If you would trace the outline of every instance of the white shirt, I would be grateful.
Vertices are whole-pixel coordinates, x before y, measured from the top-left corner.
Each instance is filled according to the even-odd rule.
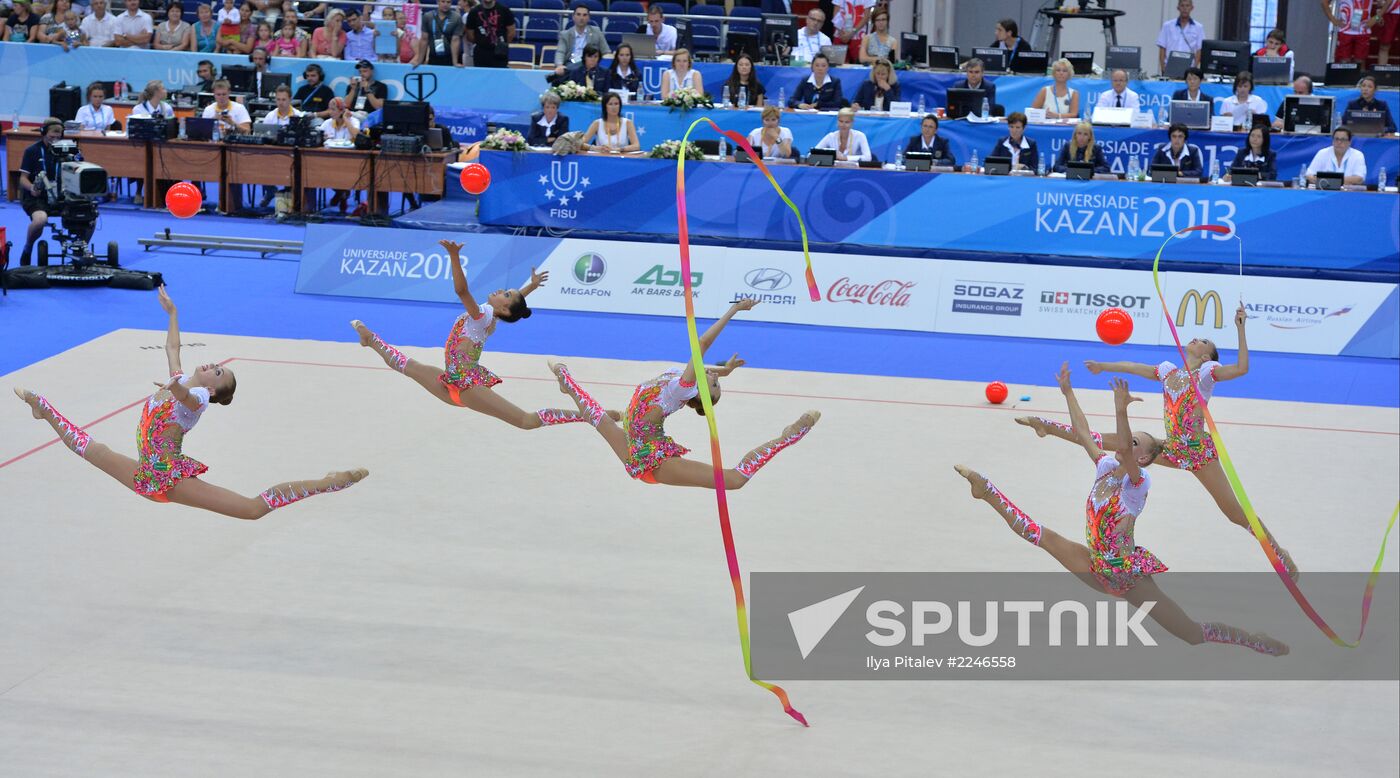
[[[143,11],[138,10],[136,14],[124,13],[116,18],[116,25],[115,34],[130,36],[136,36],[145,33],[151,33],[154,29],[153,21],[150,15]],[[135,48],[141,47],[134,45],[128,47]]]
[[[1122,97],[1123,98],[1121,107],[1130,108],[1136,111],[1140,109],[1140,100],[1138,94],[1130,88],[1125,87]],[[1099,107],[1119,107],[1118,102],[1119,94],[1111,88],[1100,95],[1096,104]]]
[[[674,26],[663,23],[660,33],[655,34],[655,47],[658,52],[669,52],[676,50],[677,34],[677,30]],[[650,25],[647,30],[650,31]]]
[[[1055,94],[1055,85],[1051,84],[1043,88],[1046,96],[1044,103],[1044,108],[1048,111],[1061,114],[1067,114],[1077,91],[1066,85],[1066,92],[1065,96],[1061,97]]]
[[[158,115],[173,119],[174,113],[173,109],[169,104],[162,102],[153,106],[146,102],[142,102],[133,108],[130,114],[131,117],[150,117]]]
[[[99,19],[94,13],[83,18],[79,28],[89,38],[89,44],[95,47],[101,47],[109,45],[118,31],[118,22],[115,16],[108,11]]]
[[[359,123],[352,115],[342,114],[346,121],[343,127],[336,128],[334,119],[328,118],[323,121],[320,128],[326,141],[335,140],[351,140],[352,129],[358,133]]]
[[[1251,122],[1251,114],[1268,115],[1267,104],[1257,95],[1251,94],[1243,104],[1233,94],[1220,103],[1220,115],[1232,115],[1234,126],[1249,126]]]
[[[239,9],[236,7],[229,9],[220,8],[216,15],[216,20],[220,25],[227,24],[237,25],[241,23],[241,14]]]
[[[287,116],[281,116],[275,109],[262,117],[261,123],[266,124],[282,126],[289,124],[291,118],[293,118],[305,115],[303,112],[295,108],[290,108],[290,114]]]
[[[808,35],[807,28],[805,24],[799,31],[797,37],[797,45],[793,51],[793,56],[801,61],[811,62],[817,54],[821,53],[822,47],[832,45],[831,38],[819,31],[814,35]]]
[[[1180,51],[1194,54],[1201,51],[1204,38],[1204,27],[1194,19],[1190,20],[1188,25],[1183,31],[1178,17],[1169,20],[1164,23],[1155,44],[1167,52]]]
[[[753,130],[748,134],[747,139],[751,146],[760,151],[764,158],[776,157],[781,149],[781,145],[785,141],[791,144],[793,140],[792,132],[788,127],[780,126],[778,143],[771,145],[765,145],[762,141],[764,128],[760,127]]]
[[[228,105],[229,117],[236,125],[251,124],[251,118],[245,106],[235,101],[230,100]],[[216,118],[219,109],[216,103],[211,103],[203,110],[202,118]]]
[[[695,80],[697,76],[697,71],[693,69],[689,70],[683,82],[678,78],[674,69],[668,69],[663,76],[669,81],[672,94],[682,87],[695,89]]]
[[[1307,168],[1307,175],[1314,175],[1319,172],[1342,172],[1344,177],[1359,176],[1364,180],[1367,173],[1366,161],[1364,155],[1354,148],[1349,148],[1343,157],[1342,161],[1338,163],[1333,148],[1329,147],[1319,150]]]
[[[620,149],[629,145],[629,138],[628,127],[629,121],[626,117],[622,117],[619,123],[617,134],[611,134],[607,131],[605,122],[601,119],[594,120],[597,124],[597,131],[594,145],[603,147]]]
[[[1013,146],[1009,137],[1003,139],[998,148],[1006,150],[1011,159],[1012,167],[1013,170],[1019,166],[1019,158],[1022,150],[1029,150],[1030,145],[1024,134],[1019,145]]]
[[[103,105],[95,111],[90,103],[80,107],[76,113],[75,120],[82,125],[82,130],[91,131],[106,131],[116,120],[111,106]]]
[[[846,148],[844,152],[847,160],[868,161],[873,157],[865,134],[859,130],[851,129],[849,135]],[[829,133],[817,144],[816,148],[836,150],[841,153],[840,142],[840,129]]]

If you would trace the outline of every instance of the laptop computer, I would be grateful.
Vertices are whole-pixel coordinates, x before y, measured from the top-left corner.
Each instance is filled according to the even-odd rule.
[[[1131,74],[1141,69],[1141,48],[1136,46],[1110,46],[1106,51],[1105,71],[1110,72],[1117,69],[1121,69],[1127,71]]]
[[[634,59],[656,59],[656,49],[655,40],[651,35],[642,33],[627,33],[622,36],[621,43],[629,45],[633,51]]]
[[[958,69],[960,61],[959,49],[954,46],[929,45],[927,51],[927,65],[930,69],[954,71]]]
[[[1292,60],[1286,57],[1264,56],[1254,56],[1252,62],[1252,72],[1256,84],[1263,85],[1285,85],[1292,82]]]
[[[253,125],[252,130],[252,135],[275,139],[279,136],[280,126],[276,124],[259,122]]]
[[[1389,88],[1396,88],[1400,87],[1400,65],[1384,65],[1376,64],[1371,71],[1371,75],[1376,79],[1378,87]]]
[[[848,48],[844,45],[821,46],[821,51],[827,57],[830,66],[835,67],[845,65]]]
[[[1093,75],[1093,52],[1083,51],[1063,51],[1060,56],[1070,62],[1073,70],[1074,75],[1083,76]]]
[[[425,141],[430,150],[437,151],[448,148],[447,139],[447,135],[443,127],[433,127],[426,130]]]
[[[836,160],[836,151],[832,149],[811,148],[809,151],[806,161],[809,166],[820,167],[833,167]]]
[[[1158,183],[1177,183],[1177,169],[1175,165],[1163,163],[1157,163],[1150,166],[1149,176],[1151,181]]]
[[[1346,111],[1343,117],[1343,125],[1351,129],[1353,133],[1359,135],[1379,136],[1385,133],[1384,114],[1379,111],[1355,109]]]
[[[1335,62],[1327,64],[1323,85],[1348,88],[1354,88],[1362,74],[1361,66],[1355,62]]]
[[[1071,161],[1067,162],[1066,179],[1077,180],[1091,180],[1094,175],[1094,163],[1085,161]]]
[[[1316,174],[1317,189],[1321,190],[1336,191],[1341,190],[1344,182],[1344,174],[1341,172],[1329,172],[1319,171]]]
[[[1132,108],[1125,107],[1121,108],[1100,106],[1095,106],[1092,114],[1091,123],[1095,125],[1106,125],[1127,126],[1131,125],[1134,112]]]
[[[1202,101],[1171,100],[1169,114],[1170,122],[1174,124],[1179,123],[1184,125],[1190,129],[1208,130],[1211,122],[1210,103]]]
[[[972,50],[972,56],[983,61],[985,73],[1003,73],[1006,69],[1007,50],[1001,48],[983,47],[977,47]]]
[[[1229,170],[1232,185],[1237,186],[1256,186],[1260,178],[1259,169],[1255,167],[1247,165],[1241,166],[1232,166]]]
[[[214,125],[216,120],[212,118],[191,117],[185,119],[185,135],[188,140],[199,141],[208,141],[212,140]]]
[[[1194,56],[1191,52],[1177,51],[1172,51],[1168,53],[1163,75],[1172,80],[1184,80],[1186,70],[1194,64]]]

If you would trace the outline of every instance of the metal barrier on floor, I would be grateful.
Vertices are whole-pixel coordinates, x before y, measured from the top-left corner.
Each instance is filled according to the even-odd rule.
[[[153,248],[168,247],[191,248],[199,249],[201,254],[206,254],[211,251],[241,251],[257,253],[263,258],[273,254],[301,254],[303,245],[303,241],[249,238],[211,235],[175,234],[168,228],[151,238],[137,240],[148,252]]]

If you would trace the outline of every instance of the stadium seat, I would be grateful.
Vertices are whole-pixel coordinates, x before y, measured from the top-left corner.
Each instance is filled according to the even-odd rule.
[[[501,4],[509,8],[513,11],[522,11],[526,9],[528,5],[527,0],[501,0]]]
[[[609,7],[609,13],[614,14],[625,13],[636,14],[644,20],[645,16],[645,8],[643,3],[632,0],[613,0]]]
[[[720,20],[725,16],[725,8],[721,5],[701,5],[697,4],[691,8],[690,13],[696,16],[713,17],[716,21],[700,20],[692,20],[691,29],[692,43],[697,51],[713,52],[723,50]]]
[[[673,2],[661,2],[652,4],[661,8],[666,15],[681,15],[686,13],[684,6]]]
[[[561,30],[562,16],[555,14],[538,14],[529,12],[523,40],[530,43],[553,44],[557,43],[558,35]],[[547,0],[534,0],[538,3],[542,3]],[[553,0],[558,4],[560,0]]]
[[[599,0],[571,0],[568,7],[571,9],[576,5],[580,3],[589,9],[591,14],[595,14],[604,11],[604,4]]]
[[[536,61],[536,50],[533,45],[526,43],[511,43],[509,47],[509,67],[519,69],[534,69]]]
[[[559,11],[566,10],[563,0],[530,0],[530,9],[547,10],[555,10]]]
[[[538,61],[540,67],[551,69],[555,66],[554,63],[555,53],[558,47],[554,43],[540,46]]]

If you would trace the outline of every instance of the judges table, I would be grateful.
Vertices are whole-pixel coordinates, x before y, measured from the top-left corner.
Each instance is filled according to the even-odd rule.
[[[629,104],[624,113],[635,123],[642,148],[647,150],[664,141],[681,138],[691,123],[702,115],[715,121],[721,128],[745,134],[762,126],[760,110],[717,109],[683,112],[652,104]],[[1132,156],[1145,168],[1158,145],[1167,142],[1166,129],[1136,129],[1124,127],[1095,127],[1095,140],[1101,144],[1113,172],[1124,173]],[[894,117],[866,112],[858,114],[853,127],[866,134],[874,154],[883,161],[893,161],[911,137],[919,134],[921,117]],[[967,120],[941,121],[939,135],[949,140],[950,150],[960,164],[967,161],[974,150],[983,159],[1007,133],[1006,122],[979,124]],[[1278,155],[1278,177],[1295,179],[1300,168],[1308,164],[1319,149],[1330,146],[1330,136],[1274,133],[1270,145]],[[785,111],[780,122],[794,134],[794,149],[804,155],[828,133],[837,130],[836,112]],[[1355,137],[1352,145],[1367,158],[1368,183],[1375,184],[1379,168],[1385,167],[1392,182],[1400,165],[1400,139]],[[1194,131],[1188,141],[1202,148],[1207,169],[1213,160],[1220,161],[1222,176],[1245,141],[1245,134]],[[1036,141],[1042,154],[1051,154],[1048,164],[1073,134],[1073,124],[1029,125],[1026,135]],[[565,102],[563,108],[572,129],[585,131],[598,115],[597,103]],[[715,139],[714,131],[708,129],[692,134],[692,139]]]
[[[1340,271],[1400,272],[1400,195],[1117,181],[1073,181],[1061,179],[773,165],[769,170],[803,214],[811,242],[819,243],[1150,260],[1168,234],[1185,227],[1211,222],[1233,228],[1245,239],[1245,264]],[[491,172],[492,186],[481,196],[479,218],[484,224],[664,236],[676,234],[675,161],[584,155],[561,158],[549,154],[484,151],[479,157]],[[714,238],[796,242],[801,239],[796,219],[755,165],[700,160],[686,164],[686,186],[690,233]],[[1235,264],[1238,248],[1228,237],[1201,232],[1177,258],[1207,264]]]
[[[67,138],[76,141],[83,158],[104,167],[110,176],[146,180],[149,174],[150,159],[148,145],[140,141],[133,142],[123,137],[83,132],[67,134]],[[35,130],[18,130],[5,132],[7,155],[7,195],[9,200],[14,201],[20,199],[19,172],[23,162],[23,153],[31,145],[39,140],[39,133]]]

